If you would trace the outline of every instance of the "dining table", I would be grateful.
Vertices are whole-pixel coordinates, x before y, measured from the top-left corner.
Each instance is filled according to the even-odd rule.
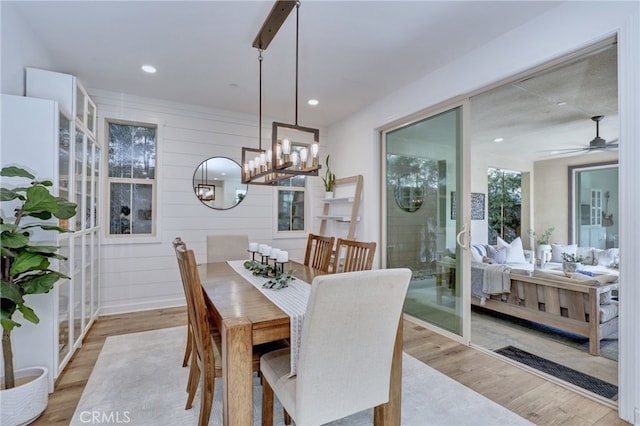
[[[198,264],[198,270],[203,288],[208,298],[208,308],[212,319],[220,331],[222,338],[222,381],[223,421],[225,426],[253,426],[253,377],[252,358],[253,346],[290,338],[290,316],[272,302],[262,291],[281,291],[272,289],[261,290],[240,274],[227,261]],[[374,408],[374,425],[400,425],[402,364],[402,318],[400,318],[393,355],[390,384],[390,398],[388,402]],[[285,271],[290,272],[294,278],[310,285],[314,277],[328,273],[293,261],[285,263]]]

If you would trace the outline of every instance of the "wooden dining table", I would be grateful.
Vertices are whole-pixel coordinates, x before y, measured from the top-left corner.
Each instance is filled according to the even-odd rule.
[[[222,335],[223,422],[227,426],[253,426],[253,381],[252,358],[253,346],[288,338],[290,334],[290,317],[269,300],[264,294],[239,274],[226,262],[202,263],[198,268],[202,285],[211,303],[208,304],[211,315]],[[402,317],[399,322],[393,358],[390,386],[390,401],[374,408],[374,425],[400,425],[402,362]],[[288,262],[285,266],[285,271],[292,271],[294,277],[310,284],[315,276],[327,273],[296,262]]]

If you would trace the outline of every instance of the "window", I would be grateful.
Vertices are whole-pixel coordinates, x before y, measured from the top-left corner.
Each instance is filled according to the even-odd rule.
[[[305,231],[305,212],[306,182],[304,176],[296,176],[279,182],[277,189],[277,205],[278,211],[277,218],[278,224],[277,228],[279,233],[284,232],[301,231]]]
[[[124,235],[133,235],[150,236],[155,234],[156,157],[157,141],[157,126],[150,124],[108,121],[107,125],[108,129],[109,150],[108,167],[109,236]]]
[[[509,242],[520,236],[521,228],[522,182],[522,172],[492,168],[488,169],[488,224],[489,230],[488,239],[490,244],[496,244],[498,235],[504,240]]]

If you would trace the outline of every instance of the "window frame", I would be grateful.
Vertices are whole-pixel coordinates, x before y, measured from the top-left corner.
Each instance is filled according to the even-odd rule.
[[[105,244],[156,243],[160,242],[161,231],[160,214],[161,199],[158,187],[161,181],[162,173],[159,166],[160,162],[160,152],[162,137],[162,127],[157,119],[151,118],[142,118],[134,120],[120,117],[109,116],[99,121],[103,127],[102,132],[105,138],[105,153],[102,157],[103,177],[103,193],[105,197],[102,216],[103,224],[103,240]],[[119,124],[155,128],[155,179],[109,177],[109,124]],[[153,212],[151,219],[151,234],[110,234],[110,215],[111,183],[152,184],[152,198],[151,207]]]
[[[309,226],[309,209],[310,207],[308,189],[307,190],[308,182],[306,175],[304,178],[305,186],[283,186],[277,185],[275,191],[273,191],[274,197],[273,230],[273,239],[284,238],[307,238]],[[294,230],[280,231],[279,228],[279,195],[281,191],[288,191],[303,192],[304,212],[304,226],[302,230]]]

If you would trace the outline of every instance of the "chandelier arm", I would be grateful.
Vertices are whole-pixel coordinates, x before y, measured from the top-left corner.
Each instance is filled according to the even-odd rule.
[[[261,136],[262,132],[262,63],[263,59],[262,54],[262,48],[259,48],[259,55],[258,59],[259,63],[259,129],[258,127],[259,135],[259,149],[262,150],[262,140]]]
[[[296,3],[296,40],[295,69],[295,125],[298,126],[298,83],[299,61],[299,11],[300,3],[298,0]]]

